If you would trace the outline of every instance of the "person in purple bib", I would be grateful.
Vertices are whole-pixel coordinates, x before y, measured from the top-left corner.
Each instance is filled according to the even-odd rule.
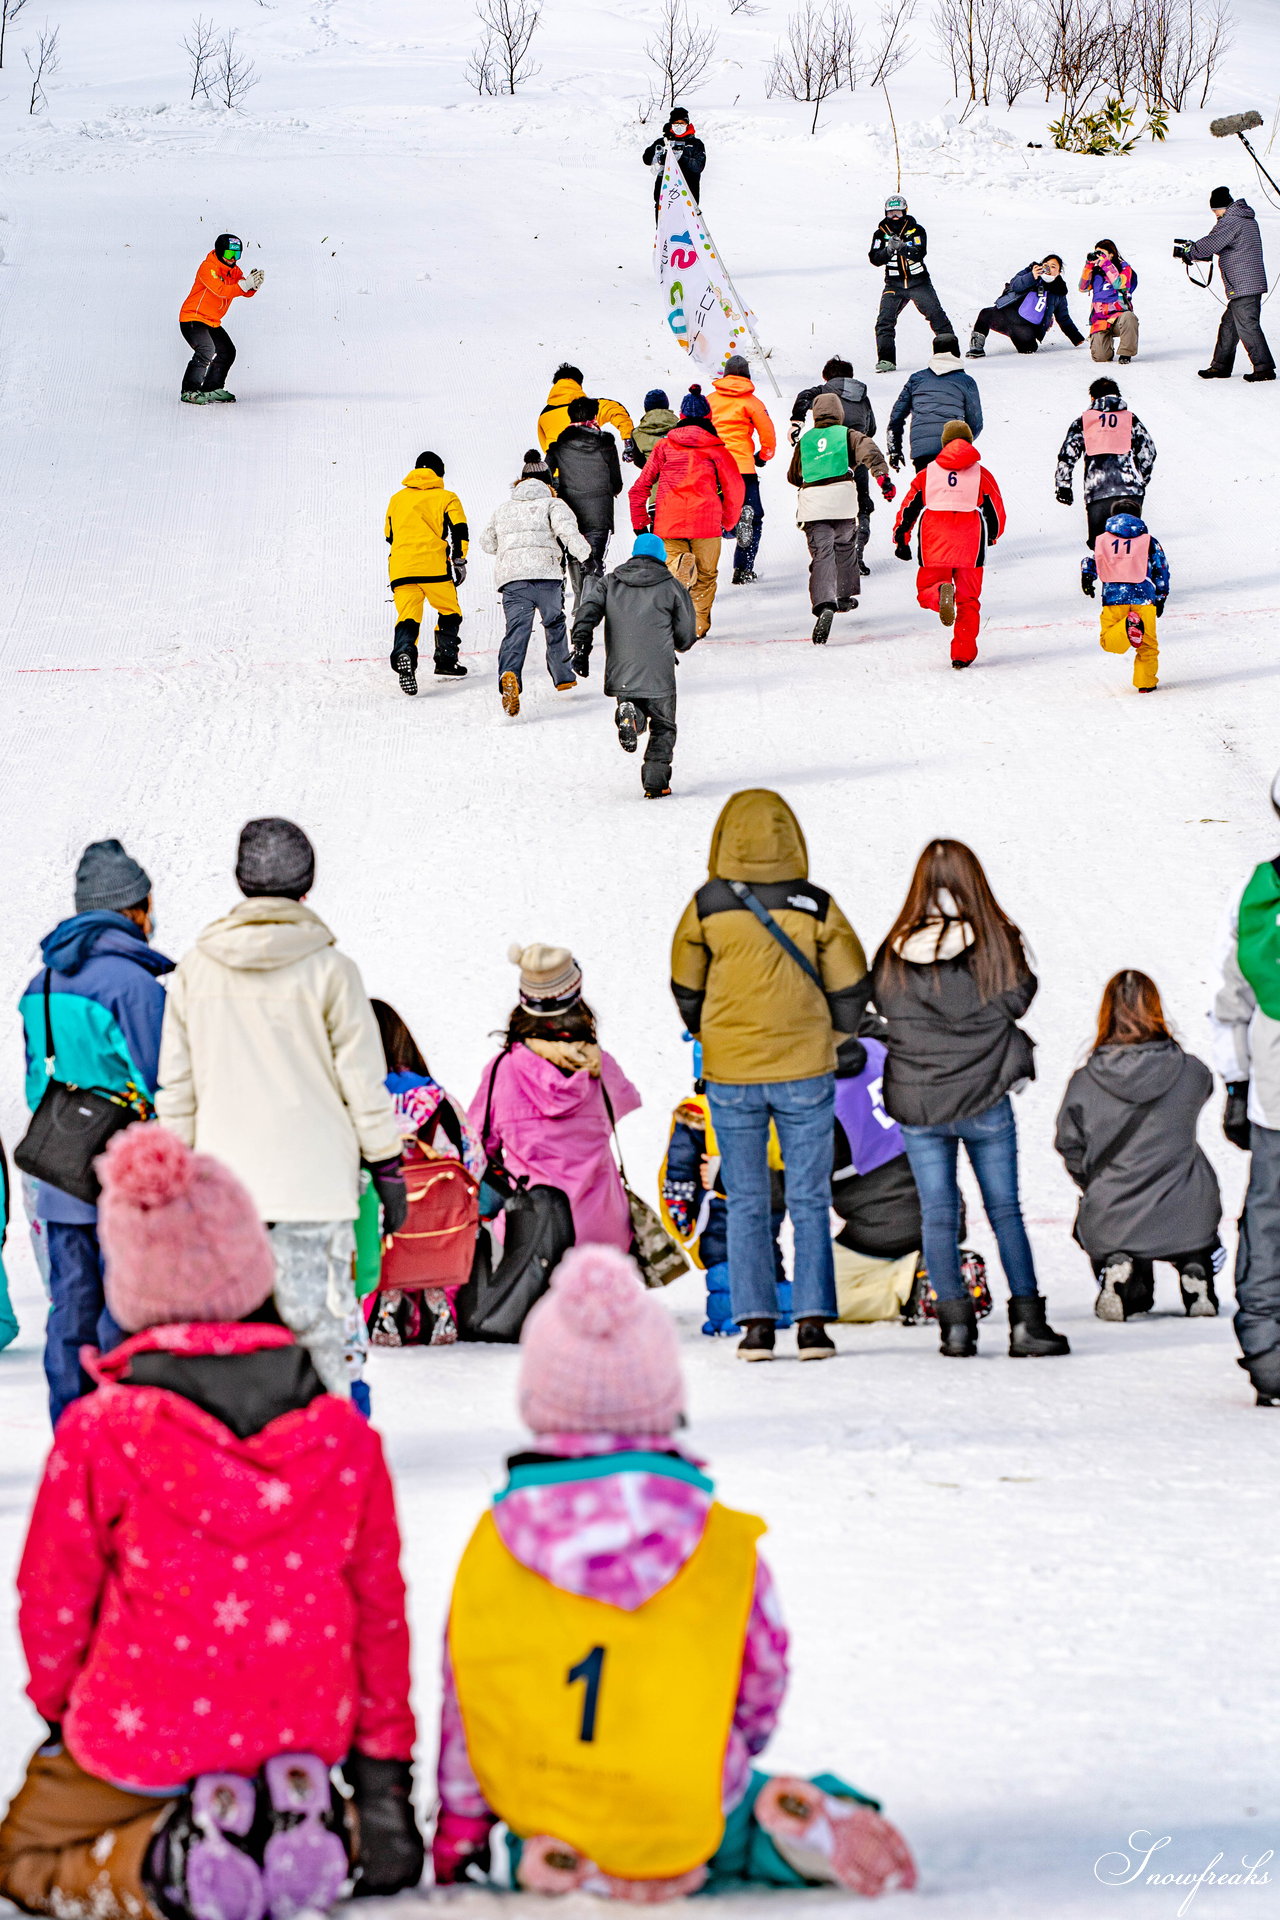
[[[1084,338],[1069,312],[1067,287],[1062,275],[1062,259],[1054,253],[1014,274],[994,303],[982,310],[974,321],[968,358],[985,358],[986,341],[992,331],[1005,335],[1021,355],[1036,352],[1056,322],[1073,347],[1083,345]]]

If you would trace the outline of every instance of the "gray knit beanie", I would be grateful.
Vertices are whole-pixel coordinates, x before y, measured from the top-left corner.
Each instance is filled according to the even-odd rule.
[[[278,817],[266,817],[249,821],[242,830],[239,841],[235,878],[244,896],[301,899],[312,888],[315,872],[315,856],[312,844],[303,830],[289,820]]]
[[[74,900],[76,912],[115,911],[140,905],[151,894],[151,882],[147,873],[125,850],[119,840],[113,838],[90,844],[84,849],[76,871]]]

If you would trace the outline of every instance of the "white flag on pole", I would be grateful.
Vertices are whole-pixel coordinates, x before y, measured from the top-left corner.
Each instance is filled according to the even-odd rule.
[[[741,350],[751,331],[747,317],[740,311],[722,263],[716,253],[672,149],[669,145],[660,192],[655,248],[655,271],[662,291],[664,320],[673,338],[699,366],[718,376],[730,355]]]

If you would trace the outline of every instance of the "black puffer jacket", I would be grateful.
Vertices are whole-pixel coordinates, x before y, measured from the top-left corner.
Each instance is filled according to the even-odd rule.
[[[574,653],[589,658],[594,630],[602,617],[605,623],[605,693],[611,697],[662,698],[676,694],[676,654],[688,651],[696,640],[696,619],[690,594],[661,560],[646,554],[630,558],[605,577],[586,577],[573,624],[572,639]]]
[[[883,1097],[886,1111],[901,1124],[915,1126],[941,1125],[985,1112],[1017,1085],[1035,1077],[1032,1040],[1015,1024],[1030,1006],[1039,984],[1028,968],[1013,989],[990,1002],[981,1000],[964,943],[968,930],[955,921],[934,924],[909,938],[900,964],[890,964],[886,946],[881,947],[872,966],[874,1004],[888,1025]]]
[[[557,493],[571,508],[583,533],[614,530],[614,500],[623,488],[618,451],[613,435],[590,425],[570,425],[548,449],[547,461]]]
[[[1210,1069],[1171,1040],[1099,1048],[1069,1081],[1058,1117],[1055,1145],[1082,1194],[1074,1235],[1096,1265],[1114,1251],[1156,1259],[1198,1251],[1215,1243],[1221,1216],[1221,1198],[1215,1172],[1197,1142],[1197,1117],[1213,1091]]]

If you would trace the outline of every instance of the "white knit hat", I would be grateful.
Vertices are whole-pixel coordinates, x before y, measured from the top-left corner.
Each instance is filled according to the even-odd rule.
[[[524,947],[516,943],[509,948],[508,959],[520,968],[519,998],[524,1009],[535,1017],[554,1017],[572,1007],[581,997],[582,971],[568,949],[537,943]]]

